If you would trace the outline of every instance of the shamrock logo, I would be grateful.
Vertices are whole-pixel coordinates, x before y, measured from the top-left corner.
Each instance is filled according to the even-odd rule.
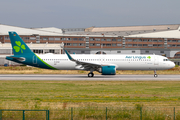
[[[151,59],[151,57],[149,56],[146,58]]]
[[[21,51],[22,54],[24,49],[25,50],[26,50],[25,45],[21,45],[21,42],[19,41],[15,41],[15,42],[17,46],[12,47],[16,50],[14,51],[17,52]]]

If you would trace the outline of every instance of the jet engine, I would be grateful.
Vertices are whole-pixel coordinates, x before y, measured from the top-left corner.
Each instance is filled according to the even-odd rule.
[[[101,75],[115,75],[116,73],[116,67],[114,66],[101,66],[103,67],[99,68],[99,72],[103,74]]]

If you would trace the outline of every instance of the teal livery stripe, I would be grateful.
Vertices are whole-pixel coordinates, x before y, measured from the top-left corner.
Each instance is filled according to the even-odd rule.
[[[52,66],[45,62],[39,57],[35,54],[39,60],[49,67],[50,68],[55,70],[59,70],[56,68],[52,67]]]

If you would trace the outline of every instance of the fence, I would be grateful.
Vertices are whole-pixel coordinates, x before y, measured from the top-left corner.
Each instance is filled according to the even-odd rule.
[[[17,120],[21,120],[32,119],[36,119],[36,118],[38,119],[49,120],[49,110],[12,110],[8,109],[4,110],[6,109],[2,110],[4,109],[0,110],[0,120],[7,120],[5,119],[10,120],[8,119],[12,120],[10,119]],[[39,114],[41,115],[38,115],[37,112],[42,112],[44,112]],[[36,112],[36,113],[32,113],[33,112]],[[31,112],[31,113],[27,113],[30,112]]]
[[[58,120],[107,120],[124,120],[122,119],[129,120],[180,120],[180,108],[178,107],[162,107],[158,108],[152,107],[142,107],[136,106],[138,107],[121,107],[117,108],[113,107],[99,107],[101,108],[95,107],[91,108],[93,107],[79,108],[81,107],[75,108],[70,108],[58,110],[0,110],[0,120]]]

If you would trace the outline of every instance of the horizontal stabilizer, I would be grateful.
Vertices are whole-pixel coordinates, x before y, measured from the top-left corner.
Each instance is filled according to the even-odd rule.
[[[8,56],[6,57],[12,58],[16,60],[23,61],[26,59],[21,57],[20,58],[18,57]]]

